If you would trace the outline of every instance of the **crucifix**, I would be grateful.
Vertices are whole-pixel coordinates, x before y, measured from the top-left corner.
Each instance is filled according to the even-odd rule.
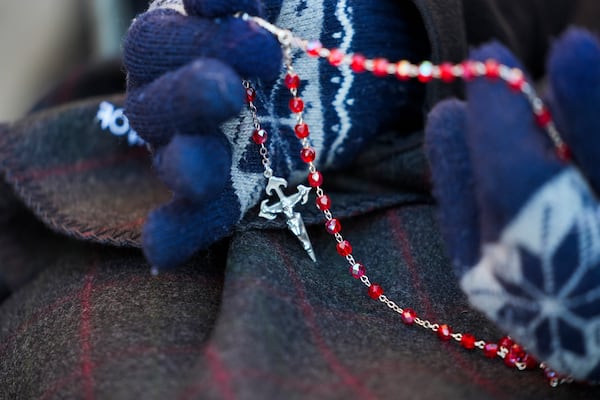
[[[286,197],[281,188],[286,188],[288,184],[285,179],[271,176],[266,187],[266,193],[270,196],[276,194],[280,201],[271,205],[268,204],[269,199],[263,200],[261,203],[259,216],[271,220],[275,219],[278,214],[282,214],[286,217],[288,229],[298,238],[312,260],[316,263],[316,257],[309,237],[304,224],[301,214],[294,211],[294,207],[299,203],[306,204],[311,188],[303,185],[297,185],[298,192]]]

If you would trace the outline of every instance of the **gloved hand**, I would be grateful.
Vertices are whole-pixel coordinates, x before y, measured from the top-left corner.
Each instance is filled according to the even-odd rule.
[[[600,96],[600,42],[585,31],[571,30],[555,44],[549,62],[549,103],[563,137],[574,153],[574,166],[560,162],[546,134],[535,122],[531,107],[522,94],[515,94],[501,81],[477,80],[467,85],[467,103],[451,100],[439,104],[430,114],[426,131],[427,150],[441,215],[442,232],[463,289],[474,306],[484,312],[530,352],[558,371],[584,380],[600,380],[600,209],[597,195],[600,188],[600,115],[597,111]],[[491,44],[473,52],[472,57],[479,60],[494,58],[512,67],[517,64],[513,56],[499,44]]]
[[[416,62],[426,58],[429,51],[425,32],[415,7],[392,0],[346,4],[331,0],[322,1],[194,0],[163,0],[152,3],[149,11],[139,16],[131,26],[124,44],[124,60],[128,75],[128,96],[125,111],[133,128],[153,147],[155,166],[160,177],[174,192],[173,200],[150,214],[144,228],[143,245],[146,256],[156,269],[170,268],[182,263],[195,252],[230,234],[247,210],[257,204],[266,183],[257,147],[250,139],[253,129],[251,116],[244,106],[242,79],[250,79],[258,88],[257,105],[262,126],[267,130],[275,175],[294,180],[306,179],[306,166],[299,160],[300,144],[293,134],[294,120],[287,106],[291,94],[282,83],[281,49],[275,38],[254,24],[232,17],[237,11],[262,16],[306,39],[319,39],[329,48],[339,47],[348,53],[360,51],[366,56],[384,55],[391,59],[409,59]],[[388,82],[365,74],[356,76],[348,70],[339,71],[297,52],[293,66],[302,80],[300,93],[306,104],[304,118],[311,129],[311,142],[317,151],[319,168],[339,167],[350,162],[370,138],[401,120],[408,131],[420,122],[424,91],[422,85],[412,82]],[[381,27],[374,35],[373,26]]]

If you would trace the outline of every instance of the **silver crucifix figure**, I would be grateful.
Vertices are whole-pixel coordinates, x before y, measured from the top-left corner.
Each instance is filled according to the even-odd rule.
[[[311,188],[301,185],[297,186],[298,192],[286,197],[281,188],[287,188],[288,183],[285,179],[271,176],[268,181],[266,189],[266,193],[270,196],[275,193],[279,197],[280,201],[272,205],[268,205],[269,199],[263,200],[261,204],[259,216],[271,220],[275,219],[278,214],[283,214],[287,220],[287,225],[289,229],[300,241],[312,260],[316,263],[316,257],[310,240],[300,213],[294,211],[294,207],[299,203],[304,204],[308,201],[308,198]]]

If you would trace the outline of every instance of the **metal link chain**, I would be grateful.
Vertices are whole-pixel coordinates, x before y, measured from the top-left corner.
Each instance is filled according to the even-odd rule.
[[[252,17],[241,13],[240,17],[246,21],[252,21],[276,36],[280,43],[287,72],[292,76],[296,75],[292,63],[292,48],[296,47],[306,51],[308,47],[309,42],[293,35],[291,31],[279,28],[260,18]],[[397,64],[390,64],[387,69],[387,73],[391,75],[398,74],[403,67],[407,76],[413,78],[419,77],[425,66],[434,79],[441,79],[442,67],[426,62],[419,66],[404,61]],[[536,116],[542,116],[546,109],[542,100],[528,82],[522,82],[520,90],[529,102]],[[521,70],[503,65],[498,65],[498,74],[501,79],[508,83],[525,76]],[[550,120],[544,127],[550,139],[557,148],[566,146],[554,122]],[[271,177],[273,173],[267,148],[262,143],[260,153],[267,178]],[[416,317],[413,319],[416,325],[433,332],[439,332],[440,324]],[[398,314],[402,314],[406,311],[382,293],[377,299]],[[486,64],[477,60],[473,65],[476,76],[485,76],[488,71]],[[451,67],[452,75],[458,78],[466,78],[467,70],[461,65],[455,65]],[[249,101],[255,129],[261,129],[255,105]],[[550,382],[552,386],[557,386],[562,383],[572,382],[572,378],[553,378]],[[510,350],[500,345],[496,353],[502,359],[507,357]],[[364,67],[367,71],[375,71],[376,66],[374,60],[365,60]],[[476,349],[485,350],[488,343],[481,339],[472,344]],[[366,273],[358,278],[366,287],[371,288],[372,284]],[[451,338],[458,342],[462,342],[465,336],[462,332],[450,333]],[[319,57],[326,58],[332,53],[329,49],[321,48],[317,52]],[[515,365],[516,369],[523,371],[528,369],[528,364],[518,361]],[[327,221],[334,220],[333,213],[328,209],[322,211]],[[352,268],[358,265],[352,254],[345,257]],[[349,65],[352,61],[352,55],[343,55],[342,64]],[[296,113],[297,124],[304,124],[303,111]],[[319,198],[326,195],[321,186],[316,186],[316,193]],[[315,164],[311,161],[308,168],[311,174],[318,172]],[[337,243],[342,243],[344,239],[341,233],[335,233],[334,237]],[[310,144],[308,138],[303,138],[301,142],[303,148],[308,148]],[[291,88],[290,92],[294,98],[298,98],[298,88]],[[248,81],[244,81],[244,87],[248,90],[251,86]],[[539,368],[548,368],[542,363]]]
[[[264,168],[263,176],[268,179],[273,177],[273,171],[271,167],[271,163],[268,150],[264,143],[260,144],[259,153],[262,159],[261,161]],[[263,130],[258,117],[258,111],[253,101],[248,101],[248,107],[250,110],[253,121],[253,125],[256,131]],[[250,90],[255,91],[251,84],[247,79],[242,81],[243,86],[246,90]]]

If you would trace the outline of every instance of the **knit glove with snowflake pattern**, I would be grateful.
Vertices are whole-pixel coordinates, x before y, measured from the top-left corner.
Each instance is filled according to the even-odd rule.
[[[294,120],[287,106],[291,95],[282,83],[282,62],[281,49],[275,38],[254,24],[232,16],[239,11],[264,17],[282,27],[292,28],[301,37],[321,40],[327,47],[337,47],[347,52],[361,51],[370,57],[383,54],[392,59],[405,58],[416,61],[426,58],[428,51],[427,37],[414,6],[388,0],[377,2],[347,2],[306,0],[156,0],[131,26],[124,44],[124,60],[128,75],[128,95],[125,111],[133,127],[153,148],[155,166],[160,177],[173,190],[173,200],[150,214],[144,228],[143,247],[148,260],[159,270],[179,265],[197,251],[230,234],[248,209],[257,204],[266,183],[257,147],[250,139],[253,130],[251,116],[244,104],[243,78],[251,80],[258,88],[257,106],[261,123],[268,133],[274,173],[291,181],[306,179],[307,172],[299,157],[300,144],[293,134]],[[306,104],[304,119],[311,128],[311,144],[317,150],[319,168],[336,168],[350,162],[367,141],[402,116],[407,130],[420,123],[424,89],[417,83],[394,84],[366,75],[355,76],[348,70],[339,71],[298,52],[294,54],[294,68],[303,81],[299,92]],[[386,27],[373,33],[372,26]]]
[[[462,286],[474,306],[482,311],[538,358],[560,372],[584,380],[600,380],[600,207],[598,201],[600,186],[600,114],[597,110],[600,99],[600,42],[585,31],[571,30],[555,44],[549,62],[549,83],[548,100],[559,129],[574,154],[574,164],[564,164],[556,157],[553,147],[542,129],[535,123],[529,102],[500,82],[476,81],[467,84],[467,102],[447,101],[438,105],[429,116],[427,131],[427,148],[441,213],[442,232]],[[473,52],[472,57],[481,60],[495,58],[509,65],[517,65],[514,57],[501,45],[493,44]]]

